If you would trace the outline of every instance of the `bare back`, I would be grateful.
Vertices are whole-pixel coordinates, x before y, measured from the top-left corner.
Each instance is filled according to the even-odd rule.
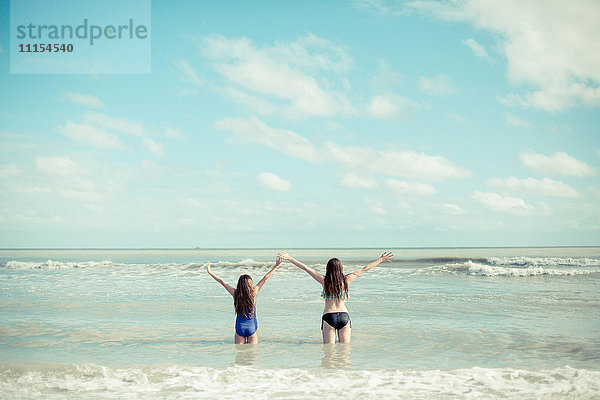
[[[324,307],[323,314],[329,313],[342,312],[348,312],[348,311],[345,305],[346,297],[342,299],[325,299],[325,303]],[[345,278],[349,286],[350,280],[348,279],[348,275],[346,275]],[[322,284],[323,290],[324,294],[324,288]]]

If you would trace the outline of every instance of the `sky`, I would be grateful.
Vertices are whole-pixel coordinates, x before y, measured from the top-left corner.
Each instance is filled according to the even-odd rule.
[[[10,72],[9,2],[1,0],[0,9],[0,248],[187,248],[405,247],[550,246],[600,245],[600,2],[592,0],[564,1],[406,1],[374,0],[338,1],[151,1],[151,73],[101,74],[19,74]]]

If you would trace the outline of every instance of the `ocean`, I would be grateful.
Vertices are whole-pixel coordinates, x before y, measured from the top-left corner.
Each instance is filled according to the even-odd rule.
[[[0,250],[0,397],[8,399],[189,399],[244,399],[267,398],[282,399],[385,398],[410,399],[499,398],[550,399],[600,399],[600,247],[562,247],[554,248],[320,249],[278,249]],[[286,262],[261,290],[257,300],[259,345],[233,345],[235,315],[231,296],[205,272],[204,263],[211,261],[215,273],[234,286],[240,274],[249,273],[256,283],[274,264],[276,252],[286,250],[295,258],[323,273],[329,257],[340,258],[346,273],[363,266],[388,249],[394,252],[396,261],[375,267],[352,284],[347,304],[352,322],[352,342],[348,344],[322,345],[320,323],[323,306],[320,286],[306,273]]]

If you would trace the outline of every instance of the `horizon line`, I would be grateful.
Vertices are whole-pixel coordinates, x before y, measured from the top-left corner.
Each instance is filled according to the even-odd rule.
[[[0,251],[15,250],[275,250],[280,249],[303,250],[361,250],[402,249],[406,250],[417,249],[482,249],[537,248],[585,248],[600,247],[600,244],[596,245],[524,245],[480,246],[418,246],[396,247],[344,247],[340,246],[326,247],[205,247],[207,248],[197,246],[193,247],[14,247],[0,248]]]

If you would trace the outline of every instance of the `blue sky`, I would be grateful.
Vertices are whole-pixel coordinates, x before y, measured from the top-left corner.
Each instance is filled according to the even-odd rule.
[[[417,1],[405,2],[364,0],[324,2],[210,2],[206,1],[152,2],[151,74],[10,74],[9,2],[0,2],[0,178],[0,247],[373,247],[598,245],[600,237],[600,139],[600,5],[594,1],[563,2]]]

